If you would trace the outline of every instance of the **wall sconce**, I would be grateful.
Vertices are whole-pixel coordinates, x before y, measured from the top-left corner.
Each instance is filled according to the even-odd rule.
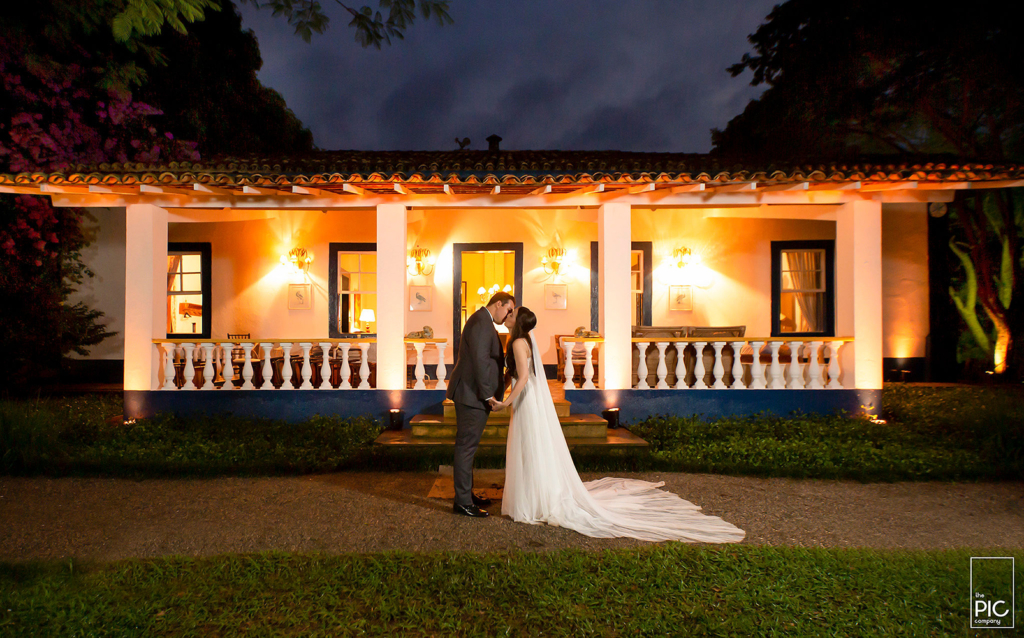
[[[557,275],[562,267],[563,263],[568,261],[568,253],[566,249],[562,248],[551,248],[542,259],[542,265],[546,273],[550,275]]]
[[[696,265],[700,263],[700,257],[692,253],[691,249],[684,247],[679,247],[673,253],[673,261],[676,268],[681,269],[691,265]]]
[[[482,286],[478,288],[477,292],[479,296],[481,303],[484,303],[499,290],[512,294],[512,286],[507,284],[501,289],[498,284],[494,284],[488,289],[486,289]]]
[[[429,250],[416,247],[411,251],[407,261],[407,270],[411,276],[417,276],[422,275],[427,276],[431,275],[434,269],[435,259],[431,255]]]
[[[369,308],[362,309],[360,314],[359,321],[364,323],[364,332],[369,334],[370,330],[370,323],[375,322],[375,314],[373,310]]]
[[[292,248],[287,255],[281,255],[280,260],[281,264],[286,266],[290,265],[294,271],[308,274],[308,270],[310,265],[314,259],[313,253],[303,248]]]
[[[700,255],[693,253],[690,248],[681,247],[674,250],[672,257],[668,264],[675,273],[672,277],[672,283],[684,285],[692,285],[706,289],[712,284],[711,273],[702,263]]]

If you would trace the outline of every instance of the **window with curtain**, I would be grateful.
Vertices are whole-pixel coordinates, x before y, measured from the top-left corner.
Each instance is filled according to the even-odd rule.
[[[642,250],[631,250],[631,293],[632,307],[634,311],[633,325],[640,326],[644,325],[644,265],[644,254]]]
[[[834,334],[834,296],[832,279],[833,242],[815,241],[811,242],[773,242],[773,336],[792,335],[825,336]]]
[[[167,260],[167,336],[192,336],[205,339],[210,338],[209,277],[210,252],[208,245],[176,244],[169,244]]]
[[[377,281],[376,252],[337,252],[338,330],[344,334],[361,332],[376,333],[376,293]]]

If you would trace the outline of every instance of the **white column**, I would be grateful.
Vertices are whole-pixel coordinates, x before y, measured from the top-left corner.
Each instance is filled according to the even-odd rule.
[[[632,355],[630,297],[631,209],[628,204],[608,203],[598,207],[599,276],[599,329],[605,340],[599,352],[600,362],[600,388],[611,390],[629,389],[631,385],[631,361]],[[644,354],[641,350],[640,361],[644,360]],[[641,383],[646,385],[645,380],[641,379]]]
[[[842,205],[837,214],[836,237],[836,336],[852,336],[855,340],[842,349],[843,356],[842,367],[848,379],[847,386],[862,389],[881,389],[883,373],[882,358],[882,268],[881,241],[881,203],[874,201],[858,201]]]
[[[435,344],[438,351],[438,362],[436,370],[437,382],[435,389],[443,390],[447,388],[445,380],[446,379],[445,356],[446,343],[442,342],[439,342]]]
[[[146,204],[127,205],[126,214],[126,260],[125,301],[124,348],[124,390],[151,390],[159,387],[159,359],[151,341],[156,338],[166,338],[167,330],[166,287],[167,270],[168,214],[165,209]]]
[[[407,232],[407,208],[401,204],[379,204],[376,211],[377,244],[377,306],[376,389],[404,390],[406,386],[406,351],[405,340]]]

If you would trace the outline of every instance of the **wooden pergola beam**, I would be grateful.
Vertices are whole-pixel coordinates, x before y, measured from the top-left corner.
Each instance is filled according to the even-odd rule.
[[[791,182],[772,184],[759,185],[757,190],[770,192],[789,191],[804,191],[809,190],[809,182],[803,181],[799,182]]]
[[[758,182],[743,182],[741,183],[711,184],[710,185],[714,193],[737,192],[746,192],[758,190]]]
[[[896,190],[916,189],[918,186],[918,181],[899,181],[895,182],[880,182],[863,184],[859,190],[863,192],[872,192]]]
[[[862,185],[862,181],[854,181],[840,182],[831,181],[827,182],[810,183],[808,190],[813,191],[831,191],[854,190],[860,189]]]
[[[666,189],[668,193],[673,194],[700,192],[706,191],[706,184],[702,182],[701,183],[685,184],[676,186]]]
[[[549,184],[538,187],[534,190],[530,192],[530,195],[533,196],[547,194],[551,193],[553,187]]]
[[[90,185],[87,191],[91,193],[108,194],[131,195],[139,195],[140,191],[138,187],[133,186],[103,185]]]
[[[193,183],[193,191],[200,194],[214,195],[230,197],[238,195],[238,191],[231,191],[223,188],[199,183]]]
[[[364,189],[349,183],[343,183],[343,191],[351,194],[363,196],[367,196],[367,191]]]
[[[625,190],[629,194],[635,194],[647,192],[652,192],[656,190],[657,183],[651,182],[644,184],[631,186]]]

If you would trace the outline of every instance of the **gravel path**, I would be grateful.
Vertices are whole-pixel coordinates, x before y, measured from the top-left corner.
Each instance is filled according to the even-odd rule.
[[[70,558],[103,560],[170,555],[196,556],[269,550],[343,552],[375,552],[394,549],[414,551],[483,551],[624,548],[650,544],[629,539],[591,539],[566,529],[518,524],[500,516],[500,501],[489,507],[492,517],[480,520],[452,515],[450,501],[426,497],[438,473],[343,473],[289,478],[178,480],[0,478],[0,561]],[[841,481],[746,478],[704,474],[644,473],[619,475],[665,483],[670,490],[747,531],[746,544],[769,545],[898,548],[1024,548],[1024,483],[917,483],[865,484]],[[605,474],[583,473],[584,481],[599,478]]]

